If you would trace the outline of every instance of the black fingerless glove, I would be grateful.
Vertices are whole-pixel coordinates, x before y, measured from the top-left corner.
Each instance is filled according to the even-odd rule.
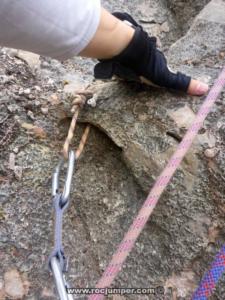
[[[153,83],[159,86],[179,90],[186,92],[188,88],[191,78],[179,72],[173,73],[168,69],[166,60],[162,52],[156,48],[156,37],[149,37],[147,33],[143,29],[131,16],[125,13],[114,13],[114,15],[121,20],[129,22],[135,29],[134,35],[130,43],[125,50],[117,56],[116,56],[111,59],[107,59],[101,60],[95,67],[94,72],[95,78],[104,79],[110,79],[114,74],[125,79],[140,81],[141,76],[149,80]]]

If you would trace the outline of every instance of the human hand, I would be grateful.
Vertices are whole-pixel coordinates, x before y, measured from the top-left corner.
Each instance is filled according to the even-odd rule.
[[[108,79],[115,75],[121,78],[128,80],[140,81],[152,85],[169,88],[171,89],[184,91],[192,95],[204,95],[208,90],[208,85],[194,79],[179,72],[174,73],[168,68],[166,59],[162,52],[157,47],[157,39],[154,37],[150,37],[136,21],[127,13],[113,13],[114,16],[127,23],[135,29],[134,35],[130,43],[120,54],[109,59],[103,59],[96,65],[94,70],[95,78],[104,79]]]

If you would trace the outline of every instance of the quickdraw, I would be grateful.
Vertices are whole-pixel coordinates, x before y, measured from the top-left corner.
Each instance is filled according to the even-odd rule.
[[[51,254],[49,258],[49,267],[53,274],[60,299],[67,300],[73,300],[72,296],[67,293],[67,289],[69,286],[67,282],[64,274],[67,270],[68,266],[68,262],[65,257],[63,248],[62,243],[62,229],[63,215],[65,211],[69,204],[69,197],[71,188],[71,184],[73,173],[75,161],[75,155],[74,151],[70,151],[68,161],[68,166],[64,189],[62,193],[59,192],[59,178],[60,170],[64,160],[62,159],[56,168],[52,178],[52,189],[53,203],[55,210],[55,231],[54,238],[55,242],[54,249]]]
[[[193,123],[186,133],[182,141],[154,185],[142,207],[133,222],[121,243],[120,243],[116,252],[113,256],[111,261],[96,286],[97,289],[104,289],[110,286],[115,278],[117,276],[130,252],[133,248],[137,239],[142,231],[149,218],[158,202],[161,195],[169,183],[171,179],[191,145],[198,132],[202,126],[205,119],[209,113],[213,105],[219,96],[225,84],[225,67],[214,84],[196,116],[196,117]],[[225,249],[223,248],[221,253],[217,256],[215,264],[213,264],[212,269],[209,273],[207,273],[203,280],[203,287],[207,287],[207,292],[202,296],[199,294],[202,289],[202,284],[195,294],[193,300],[205,300],[212,292],[216,283],[222,275],[225,270],[225,254],[224,256]],[[57,255],[52,256],[51,259],[52,271],[54,266],[56,266],[54,272],[58,274],[58,279],[60,276],[60,284],[58,284],[58,292],[59,290],[59,286],[64,286],[64,290],[61,288],[65,293],[67,283],[62,275],[65,263],[64,260],[64,254],[62,248],[58,246],[62,244],[55,243],[57,246],[55,249],[60,250]],[[88,300],[100,300],[104,298],[104,294],[96,294],[89,296]],[[71,300],[70,295],[63,294],[59,294],[61,300]],[[212,279],[211,276],[216,273],[213,280],[213,284],[208,284],[208,279],[212,283]],[[62,197],[58,195],[56,198],[60,202],[59,198]]]
[[[75,164],[82,152],[88,136],[90,129],[89,124],[85,129],[81,139],[80,143],[76,152],[69,150],[70,145],[73,138],[75,128],[80,109],[83,106],[87,99],[91,97],[91,94],[87,92],[82,92],[76,96],[73,102],[73,106],[71,111],[74,113],[68,133],[63,149],[63,156],[60,160],[53,174],[52,179],[52,190],[53,204],[55,212],[55,220],[54,247],[52,252],[48,260],[49,269],[53,274],[57,290],[60,300],[71,300],[73,299],[72,295],[68,294],[66,289],[70,288],[65,275],[68,269],[68,261],[65,256],[62,244],[62,238],[63,216],[65,211],[69,204],[69,199],[71,188],[72,178]],[[67,165],[67,172],[64,187],[62,192],[60,192],[59,183],[59,178],[60,172],[65,160],[68,160]]]

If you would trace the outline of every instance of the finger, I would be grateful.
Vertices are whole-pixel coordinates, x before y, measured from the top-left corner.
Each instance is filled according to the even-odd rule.
[[[207,93],[209,89],[209,86],[206,84],[200,81],[192,79],[190,82],[187,93],[191,95],[195,95],[199,96],[203,95]]]

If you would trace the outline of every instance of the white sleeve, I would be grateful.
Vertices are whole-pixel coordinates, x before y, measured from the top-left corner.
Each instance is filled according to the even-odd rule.
[[[100,19],[100,0],[0,0],[0,46],[21,49],[37,53],[46,56],[61,60],[69,58],[78,54],[86,47],[96,32]]]

